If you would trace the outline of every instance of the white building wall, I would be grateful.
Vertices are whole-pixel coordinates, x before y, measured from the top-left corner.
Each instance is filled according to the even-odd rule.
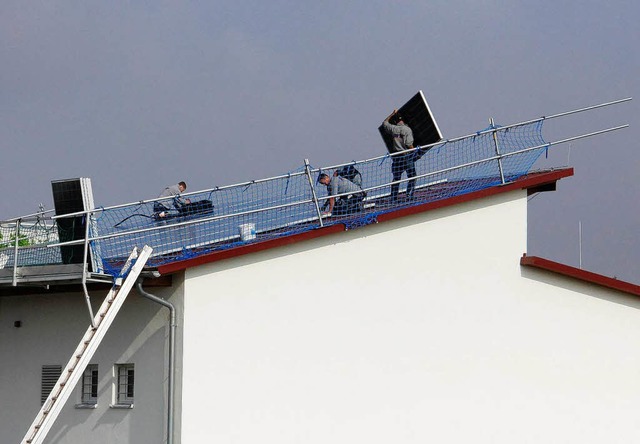
[[[99,366],[98,404],[96,409],[78,409],[74,406],[80,402],[80,383],[76,388],[48,435],[45,443],[68,444],[90,443],[95,444],[162,443],[166,434],[166,403],[168,310],[140,296],[133,289],[91,362]],[[46,295],[0,297],[0,443],[19,443],[41,407],[40,401],[42,365],[66,365],[89,324],[89,318],[83,293],[62,294],[55,293]],[[113,399],[113,366],[117,363],[133,363],[135,367],[135,400],[133,409],[110,409]],[[108,291],[91,292],[96,311]],[[171,296],[167,288],[149,292],[165,297]],[[13,325],[18,319],[23,323],[19,329]],[[178,291],[171,300],[179,302]]]
[[[519,258],[526,249],[526,191],[505,194],[190,269],[174,276],[174,287],[149,291],[174,303],[185,318],[178,317],[176,444],[211,442],[345,443],[512,442],[635,442],[640,436],[636,422],[640,361],[633,351],[640,338],[640,303],[630,296],[520,265]],[[165,442],[168,311],[132,292],[93,361],[101,366],[98,409],[77,410],[79,387],[51,431],[47,442],[59,444],[146,443]],[[0,443],[19,442],[39,408],[41,365],[66,363],[89,322],[82,293],[0,297]],[[117,361],[136,364],[136,399],[134,410],[111,410],[112,367]]]
[[[518,442],[635,442],[640,436],[636,415],[640,389],[640,358],[633,351],[640,340],[640,314],[637,303],[615,292],[519,267],[519,258],[526,249],[526,191],[508,193],[352,231],[206,265],[187,270],[185,282],[182,443],[223,442],[333,443]]]

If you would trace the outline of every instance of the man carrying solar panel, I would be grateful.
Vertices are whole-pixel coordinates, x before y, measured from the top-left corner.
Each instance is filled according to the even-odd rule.
[[[363,200],[366,194],[359,186],[347,179],[339,175],[328,176],[327,174],[321,173],[318,178],[318,182],[326,186],[329,197],[323,206],[323,211],[328,207],[328,211],[323,213],[326,215],[330,214],[336,216],[346,215],[361,211],[363,208]],[[335,195],[343,195],[336,198]]]
[[[414,141],[413,133],[410,127],[404,123],[402,116],[395,110],[383,121],[383,129],[393,137],[393,146],[396,153],[412,149]],[[392,165],[393,183],[401,180],[403,171],[407,171],[407,178],[410,179],[416,176],[415,159],[413,151],[406,153],[393,155],[392,159],[393,161]],[[415,188],[415,179],[407,181],[406,198],[412,201]],[[397,201],[400,183],[394,183],[391,187],[391,198],[393,202]]]

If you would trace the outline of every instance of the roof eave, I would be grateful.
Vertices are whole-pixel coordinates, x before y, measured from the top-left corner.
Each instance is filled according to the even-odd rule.
[[[521,265],[548,271],[582,281],[623,292],[636,296],[640,296],[640,286],[627,282],[588,271],[539,257],[535,256],[527,256],[525,253],[520,260]]]

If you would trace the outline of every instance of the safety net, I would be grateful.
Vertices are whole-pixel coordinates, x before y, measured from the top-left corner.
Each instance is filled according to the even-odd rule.
[[[536,160],[548,147],[542,136],[542,120],[506,127],[492,126],[473,135],[360,161],[325,167],[315,167],[308,162],[289,172],[280,176],[173,196],[167,196],[106,208],[97,208],[88,215],[90,222],[86,242],[94,259],[94,270],[114,276],[118,274],[133,247],[152,246],[153,254],[147,265],[157,266],[217,251],[337,224],[353,229],[375,222],[379,215],[404,207],[423,204],[510,182],[529,172]],[[46,247],[59,239],[50,237],[19,248],[18,264],[50,263],[60,259],[58,249]],[[0,242],[0,253],[6,256],[6,266],[12,266],[15,248]],[[43,225],[48,232],[56,232],[51,225]]]

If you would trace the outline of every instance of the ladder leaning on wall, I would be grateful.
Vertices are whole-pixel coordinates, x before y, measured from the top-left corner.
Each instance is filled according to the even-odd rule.
[[[94,319],[94,326],[89,327],[62,373],[24,437],[20,444],[41,444],[75,387],[85,369],[108,330],[150,256],[152,248],[145,245],[139,254],[135,247],[122,270],[121,276],[127,275],[125,279],[117,278]]]

